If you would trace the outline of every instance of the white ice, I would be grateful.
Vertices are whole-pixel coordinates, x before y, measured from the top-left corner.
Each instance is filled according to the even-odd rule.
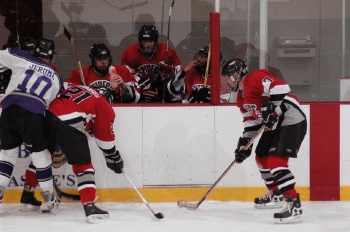
[[[273,218],[273,213],[281,210],[279,209],[254,209],[253,204],[248,202],[239,202],[235,201],[229,202],[204,201],[197,210],[191,211],[184,208],[178,208],[175,202],[169,203],[148,203],[155,213],[161,212],[165,215],[163,219],[157,219],[147,207],[144,203],[136,203],[132,202],[124,203],[97,203],[96,205],[110,213],[110,221],[100,224],[90,224],[86,220],[82,205],[79,203],[61,203],[60,210],[56,215],[48,214],[44,214],[40,211],[32,212],[19,212],[19,204],[0,204],[0,232],[70,232],[149,232],[224,232],[228,231],[237,232],[295,232],[299,231],[312,232],[340,232],[349,231],[350,227],[350,202],[339,201],[333,202],[302,202],[303,211],[301,223],[291,224],[275,224]],[[42,209],[47,208],[42,205]]]

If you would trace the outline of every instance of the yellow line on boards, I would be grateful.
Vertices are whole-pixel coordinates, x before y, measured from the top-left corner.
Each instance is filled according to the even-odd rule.
[[[139,190],[148,202],[176,202],[182,199],[188,201],[192,201],[196,202],[200,200],[209,189],[209,187],[181,188],[174,188],[171,187],[167,188],[139,188]],[[265,194],[266,188],[264,187],[216,187],[205,200],[224,201],[240,201],[253,202],[254,198]],[[135,189],[129,188],[118,189],[112,188],[114,189],[98,189],[97,194],[99,197],[98,201],[101,202],[143,202],[142,201],[134,190]],[[3,203],[19,203],[22,191],[23,190],[6,190],[3,199]],[[302,201],[309,201],[310,197],[310,187],[297,187],[297,191],[299,192]],[[78,191],[74,189],[60,189],[67,193],[78,194]],[[36,198],[42,200],[40,193],[40,190],[36,190],[35,194]],[[341,200],[348,200],[349,194],[348,194],[343,193]],[[349,193],[350,187],[341,188]],[[63,198],[61,202],[73,202]]]

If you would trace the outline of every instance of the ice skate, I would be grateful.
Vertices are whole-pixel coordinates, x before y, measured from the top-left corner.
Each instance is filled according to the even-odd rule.
[[[87,221],[94,224],[106,222],[109,218],[109,213],[106,211],[104,211],[95,206],[95,204],[93,203],[85,203],[84,206],[85,214],[87,218]]]
[[[58,210],[59,206],[59,198],[54,193],[50,194],[49,191],[44,191],[46,192],[41,192],[41,194],[43,197],[46,203],[46,205],[48,209],[51,213],[56,214]]]
[[[285,196],[286,203],[285,204],[285,208],[280,212],[274,214],[274,217],[276,221],[276,223],[280,224],[289,223],[294,223],[301,222],[301,218],[302,210],[301,203],[299,197],[299,193],[297,199],[293,199],[289,196]]]
[[[266,195],[260,196],[254,199],[254,203],[255,203],[254,207],[258,209],[267,209],[282,208],[283,206],[283,195],[279,190],[275,191],[270,190]]]
[[[20,206],[20,211],[25,212],[31,211],[35,211],[39,210],[41,205],[42,205],[42,202],[36,199],[34,195],[34,188],[31,186],[27,184],[25,184],[24,187],[20,201],[21,205]]]

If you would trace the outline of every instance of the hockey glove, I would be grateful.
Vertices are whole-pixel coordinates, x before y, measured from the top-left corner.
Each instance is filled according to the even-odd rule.
[[[149,89],[151,86],[151,78],[140,78],[138,82],[139,85],[141,89]]]
[[[246,146],[249,142],[252,139],[248,138],[244,138],[240,137],[238,142],[237,147],[235,151],[235,159],[237,163],[241,163],[247,158],[251,155],[252,150],[252,146],[251,145],[248,149],[244,150],[244,146]]]
[[[114,153],[116,154],[106,155],[105,154],[105,158],[108,169],[109,168],[113,171],[118,174],[121,174],[124,166],[124,164],[123,160],[120,155],[118,150]]]
[[[148,102],[157,102],[159,101],[158,94],[156,91],[155,89],[155,91],[149,90],[145,91],[143,91],[141,95],[141,101]]]
[[[276,114],[275,116],[275,109],[276,107],[272,102],[268,101],[264,101],[262,104],[261,110],[263,123],[267,129],[271,130],[276,122],[278,121],[277,116]]]
[[[210,102],[210,98],[211,92],[209,88],[204,87],[204,88],[197,89],[193,90],[189,96],[188,101],[190,103],[208,103]]]
[[[165,61],[160,61],[159,64],[160,69],[159,72],[160,75],[163,80],[170,78],[173,78],[175,75],[175,68],[171,65],[169,64]]]

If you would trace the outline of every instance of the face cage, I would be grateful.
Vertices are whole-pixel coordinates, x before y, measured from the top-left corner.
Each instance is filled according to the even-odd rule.
[[[140,42],[140,51],[145,55],[148,57],[151,57],[156,53],[157,49],[157,42],[153,40],[150,41],[154,41],[154,46],[153,50],[148,52],[144,50],[146,49],[143,48],[143,46],[142,42],[145,41],[146,41],[148,40],[144,40]]]
[[[235,92],[237,92],[239,88],[239,83],[241,80],[241,75],[239,74],[238,73],[237,77],[235,77],[232,75],[229,76],[229,78],[234,84],[233,88],[231,89]]]
[[[109,56],[109,63],[106,69],[101,69],[96,66],[95,58],[98,58],[96,57],[92,57],[91,62],[92,66],[94,69],[99,75],[99,76],[103,76],[107,74],[109,71],[109,67],[111,66],[112,62],[111,56]]]

